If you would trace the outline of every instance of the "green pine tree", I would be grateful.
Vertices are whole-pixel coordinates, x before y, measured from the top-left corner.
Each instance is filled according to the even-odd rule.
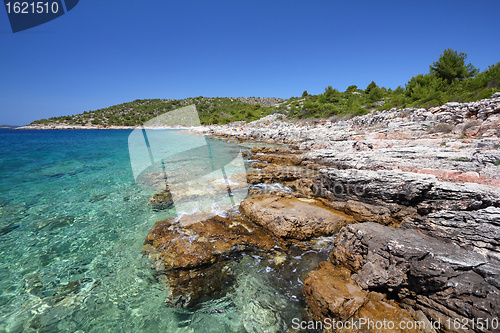
[[[447,81],[448,84],[450,84],[456,79],[460,80],[475,76],[479,71],[471,63],[467,64],[465,62],[467,54],[463,52],[458,53],[458,52],[449,48],[449,49],[444,50],[443,54],[440,55],[439,60],[430,65],[430,70],[433,74],[442,79]]]

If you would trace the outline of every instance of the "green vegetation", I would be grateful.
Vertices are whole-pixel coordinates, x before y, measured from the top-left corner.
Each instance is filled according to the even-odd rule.
[[[450,85],[455,79],[461,80],[472,77],[476,75],[478,71],[472,64],[464,64],[467,57],[467,54],[463,52],[458,53],[457,51],[450,49],[446,49],[440,57],[438,61],[433,63],[434,64],[430,66],[430,70],[435,76],[444,80]]]
[[[202,124],[224,124],[236,121],[252,121],[273,113],[281,113],[290,118],[311,118],[350,117],[364,114],[376,110],[387,110],[393,108],[440,106],[447,102],[466,102],[489,98],[495,92],[500,91],[500,62],[481,72],[471,64],[466,64],[467,53],[446,49],[430,67],[429,73],[417,75],[409,80],[404,87],[400,86],[393,90],[378,86],[373,80],[364,90],[354,85],[349,86],[343,93],[329,85],[320,95],[311,95],[305,90],[300,97],[293,97],[288,99],[268,98],[222,98],[198,97],[179,100],[168,100],[160,99],[138,100],[72,116],[64,116],[38,120],[31,124],[52,124],[118,126],[137,126],[155,117],[157,109],[160,114],[191,104],[196,105]]]
[[[270,106],[285,100],[270,98],[210,98],[202,96],[180,100],[167,100],[157,99],[137,100],[130,102],[92,111],[86,111],[80,114],[72,116],[53,117],[48,119],[42,119],[31,123],[44,125],[53,124],[84,125],[119,126],[135,126],[140,125],[156,117],[156,109],[160,114],[177,109],[184,106],[195,104],[202,124],[224,124],[235,121],[240,121],[245,120],[249,121],[256,120],[275,111],[275,109]],[[257,102],[268,104],[268,106],[263,106]]]

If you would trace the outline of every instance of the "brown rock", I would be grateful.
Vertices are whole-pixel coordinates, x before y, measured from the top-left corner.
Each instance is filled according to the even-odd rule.
[[[240,211],[249,217],[256,223],[271,231],[275,235],[284,238],[290,238],[303,240],[319,236],[331,235],[337,231],[343,226],[354,221],[352,217],[338,211],[331,209],[320,202],[313,199],[290,198],[286,198],[270,195],[257,195],[241,202],[240,207]]]
[[[462,321],[479,318],[493,320],[499,312],[500,304],[498,277],[500,270],[500,261],[476,252],[465,249],[452,242],[425,235],[414,229],[392,228],[373,223],[361,223],[347,226],[340,231],[335,240],[335,245],[329,259],[357,273],[352,277],[362,288],[390,292],[403,302],[435,321],[439,320],[443,323],[448,320],[452,321],[456,319]],[[496,210],[484,210],[483,215],[495,216]],[[457,217],[457,221],[461,223],[462,217]]]
[[[344,268],[339,268],[327,262],[321,262],[318,269],[309,273],[304,283],[303,289],[303,293],[312,316],[315,320],[328,322],[324,320],[328,318],[345,323],[351,320],[358,323],[363,319],[365,323],[390,322],[394,323],[394,329],[390,329],[388,324],[382,332],[423,332],[423,330],[400,329],[400,322],[413,322],[412,316],[392,301],[386,299],[382,294],[364,291],[351,278],[350,272]],[[351,332],[381,332],[381,330],[367,325],[355,329],[345,330]]]
[[[251,165],[253,168],[260,169],[264,168],[270,165],[267,163],[257,162],[253,162]]]
[[[174,307],[188,307],[200,302],[210,301],[211,299],[223,297],[227,291],[229,286],[233,281],[232,269],[235,264],[233,261],[221,261],[209,266],[205,266],[187,270],[173,270],[158,276],[159,281],[170,286],[166,301],[167,304]]]
[[[299,152],[293,149],[285,147],[271,147],[262,146],[258,147],[254,147],[251,149],[251,153],[254,154],[260,154],[258,153],[267,154],[290,154],[299,153]]]
[[[341,211],[354,218],[358,222],[374,222],[386,225],[397,226],[406,218],[417,215],[415,208],[402,206],[390,203],[385,203],[377,205],[365,203],[360,201],[353,200],[341,201],[330,201],[320,198],[320,200],[328,206],[333,208],[333,209]]]
[[[201,302],[220,297],[224,294],[232,280],[232,267],[237,262],[229,260],[243,251],[261,252],[270,250],[280,243],[267,234],[265,230],[237,212],[232,212],[226,217],[217,216],[213,217],[206,213],[202,213],[184,216],[180,220],[175,222],[171,219],[160,221],[152,228],[146,239],[143,251],[150,259],[154,268],[160,273],[159,280],[170,285],[167,304],[176,307],[183,307],[192,306],[194,302]]]
[[[282,166],[269,165],[262,169],[257,172],[252,172],[247,174],[247,180],[249,184],[268,183],[281,182],[285,182],[294,181],[303,177],[303,173],[297,170],[290,167]]]
[[[270,163],[277,165],[291,166],[292,165],[299,165],[302,161],[302,157],[301,155],[289,154],[285,155],[271,154],[260,154],[256,155],[253,155],[252,158],[255,159],[265,162]]]
[[[169,207],[173,204],[173,200],[170,191],[162,191],[162,192],[154,194],[149,200],[147,204],[151,206],[153,207],[151,208],[158,210],[165,209]]]
[[[151,230],[146,238],[144,251],[154,263],[157,270],[174,269],[180,268],[185,269],[214,263],[223,256],[236,252],[254,249],[268,250],[276,245],[276,241],[261,228],[239,214],[233,213],[227,217],[215,216],[203,221],[204,215],[184,216],[178,221],[174,222],[170,219],[159,221]]]

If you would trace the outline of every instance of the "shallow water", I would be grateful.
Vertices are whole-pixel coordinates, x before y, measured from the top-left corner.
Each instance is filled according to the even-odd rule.
[[[195,309],[175,309],[164,306],[168,288],[157,281],[148,261],[141,252],[145,236],[156,221],[181,213],[174,210],[153,211],[146,203],[154,190],[136,186],[130,162],[127,139],[131,131],[122,130],[23,131],[0,130],[0,332],[284,332],[291,324],[292,318],[300,316],[303,306],[300,295],[302,272],[312,268],[299,265],[299,259],[309,255],[291,250],[284,264],[278,267],[267,259],[245,254],[235,262],[233,268],[235,281],[224,297],[204,303]],[[319,258],[316,252],[306,262],[313,267]]]

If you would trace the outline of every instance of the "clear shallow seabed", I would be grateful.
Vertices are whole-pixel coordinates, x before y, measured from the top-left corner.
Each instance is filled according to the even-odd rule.
[[[278,269],[269,265],[267,261],[257,256],[242,255],[234,269],[236,281],[225,296],[202,304],[195,309],[176,309],[165,306],[168,287],[158,282],[148,260],[141,252],[145,236],[157,220],[175,216],[173,209],[155,212],[146,204],[153,191],[138,187],[134,181],[130,163],[127,139],[131,131],[123,130],[21,131],[0,129],[0,332],[285,332],[292,324],[292,318],[301,317],[301,275],[318,259],[318,253],[289,253],[288,267]]]

